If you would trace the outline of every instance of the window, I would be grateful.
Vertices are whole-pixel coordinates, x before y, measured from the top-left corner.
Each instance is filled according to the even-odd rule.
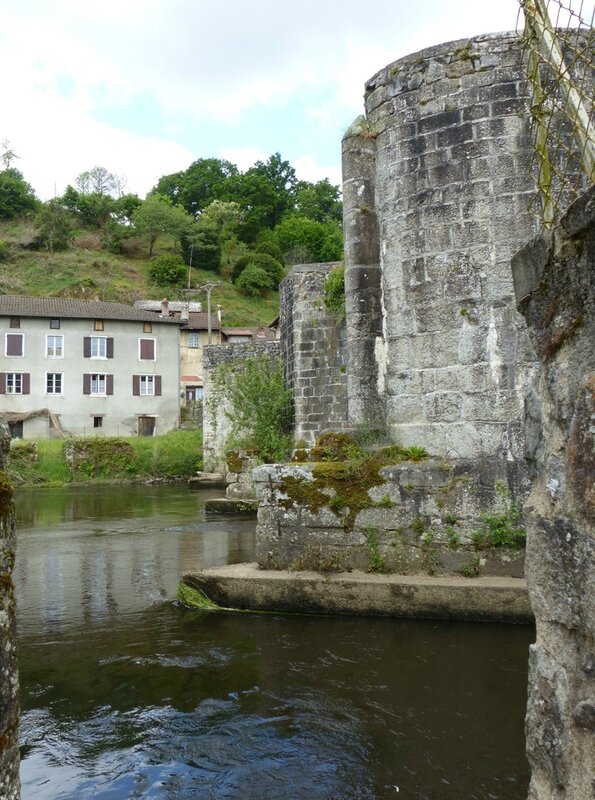
[[[83,375],[83,394],[88,395],[102,396],[109,395],[113,395],[113,375],[107,374],[92,373]]]
[[[88,358],[107,359],[113,358],[114,354],[114,341],[112,337],[98,336],[90,336],[88,337],[84,337],[83,343],[84,357]]]
[[[46,356],[49,358],[63,358],[63,335],[46,335]]]
[[[23,357],[24,353],[24,334],[15,334],[7,333],[5,336],[5,355],[15,357]]]
[[[103,417],[101,416],[93,416],[93,426],[95,429],[104,427],[103,426]]]
[[[20,328],[20,317],[10,317],[10,321],[9,326],[11,328]]]
[[[155,360],[156,343],[154,338],[139,338],[139,359],[144,360]]]
[[[104,321],[102,320],[95,320],[94,323],[94,330],[97,331],[103,331],[104,329]]]
[[[61,322],[60,319],[55,318],[51,318],[53,319],[50,319],[50,329],[60,329]]]
[[[152,333],[152,323],[150,322],[145,322],[143,325],[143,332],[146,333]]]
[[[200,334],[196,332],[188,332],[188,348],[200,348]]]
[[[51,395],[55,395],[62,394],[62,373],[46,373],[46,394]]]
[[[30,394],[30,373],[10,373],[0,372],[0,394]]]
[[[134,396],[161,396],[162,392],[162,379],[160,375],[132,375],[132,392]]]

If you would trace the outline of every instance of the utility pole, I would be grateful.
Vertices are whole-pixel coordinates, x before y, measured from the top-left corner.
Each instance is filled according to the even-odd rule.
[[[220,283],[207,283],[200,286],[196,286],[197,291],[205,290],[207,294],[207,305],[208,327],[208,344],[211,345],[212,344],[211,321],[211,294],[212,290],[220,285]]]

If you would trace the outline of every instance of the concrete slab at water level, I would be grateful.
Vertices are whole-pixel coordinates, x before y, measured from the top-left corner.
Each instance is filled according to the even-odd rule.
[[[291,612],[489,621],[533,622],[525,579],[497,577],[441,577],[424,575],[383,575],[360,572],[324,574],[312,572],[296,572],[259,569],[255,562],[206,569],[183,575],[182,580],[185,584],[198,588],[220,606],[228,608]]]

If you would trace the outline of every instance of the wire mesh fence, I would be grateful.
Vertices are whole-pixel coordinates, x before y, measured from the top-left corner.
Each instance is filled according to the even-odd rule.
[[[519,25],[523,20],[523,60],[531,97],[531,128],[538,178],[538,211],[545,226],[551,226],[573,200],[595,181],[595,127],[593,98],[595,82],[595,32],[593,26],[595,15],[595,4],[577,0],[519,0],[522,12],[519,16]]]

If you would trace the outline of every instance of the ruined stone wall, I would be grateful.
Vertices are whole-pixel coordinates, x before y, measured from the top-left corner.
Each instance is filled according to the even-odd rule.
[[[16,800],[20,797],[18,739],[18,727],[19,715],[14,588],[12,578],[15,556],[16,538],[12,488],[5,475],[4,468],[10,445],[10,435],[7,424],[0,417],[0,797],[4,800]]]
[[[535,220],[527,208],[534,192],[528,108],[517,37],[501,33],[440,45],[400,59],[377,73],[366,85],[365,116],[351,126],[343,141],[350,422],[359,422],[370,411],[386,419],[391,438],[405,445],[417,444],[454,459],[487,456],[496,460],[514,487],[523,455],[522,414],[524,387],[534,359],[523,320],[516,311],[510,266],[511,254],[536,233]]]
[[[254,357],[275,358],[280,355],[280,346],[278,341],[263,341],[263,342],[205,346],[203,357],[203,460],[204,470],[208,472],[225,472],[225,457],[226,443],[232,431],[231,421],[227,415],[231,409],[227,389],[233,379],[232,372],[224,370],[225,374],[223,379],[220,367],[238,368],[244,360]]]
[[[538,379],[526,402],[525,430],[532,489],[524,510],[528,535],[526,575],[537,627],[536,643],[531,647],[527,728],[527,751],[532,770],[529,800],[584,800],[595,796],[595,454],[593,427],[595,419],[595,188],[571,207],[553,232],[542,234],[513,258],[513,269],[518,307],[526,319],[540,364]]]
[[[296,265],[280,286],[280,319],[281,351],[285,367],[287,382],[293,392],[294,406],[294,439],[312,444],[317,434],[326,429],[338,429],[345,425],[347,418],[347,386],[346,365],[347,357],[344,327],[325,306],[325,282],[331,269],[338,265],[333,263]]]

